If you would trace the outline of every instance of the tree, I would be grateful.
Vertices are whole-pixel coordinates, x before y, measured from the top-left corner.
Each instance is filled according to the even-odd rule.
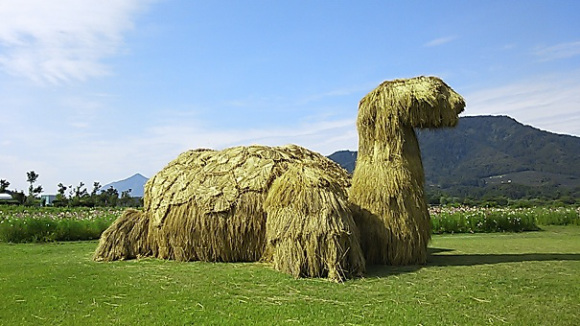
[[[65,191],[66,191],[68,187],[63,185],[64,184],[60,183],[56,186],[58,186],[58,195],[61,195],[64,199],[65,195]]]
[[[113,207],[116,206],[119,198],[119,194],[117,190],[111,186],[110,187],[104,191],[102,191],[100,195],[99,195],[101,203],[105,206],[109,206]]]
[[[56,186],[58,186],[58,192],[56,196],[56,200],[54,201],[54,205],[57,206],[66,206],[68,203],[68,199],[66,198],[65,191],[69,188],[61,183],[60,183]]]
[[[26,204],[27,196],[26,197],[23,191],[19,191],[21,192],[14,192],[13,191],[12,196],[18,203],[23,205]]]
[[[86,185],[81,181],[78,186],[75,187],[73,191],[71,188],[71,192],[70,205],[73,206],[93,206],[88,202],[88,198],[89,196],[87,190],[84,186]]]
[[[93,184],[93,189],[91,193],[91,197],[93,198],[97,195],[99,190],[100,190],[101,186],[100,183],[95,181]]]
[[[132,189],[127,189],[129,190],[124,191],[121,193],[121,197],[119,201],[119,205],[122,206],[132,206],[132,205],[134,202],[133,198],[130,195]]]
[[[2,179],[1,181],[0,179],[0,193],[5,192],[10,184],[11,183],[6,180]]]
[[[30,171],[28,172],[27,173],[27,182],[31,183],[31,185],[35,183],[37,180],[39,176],[35,171]]]
[[[29,189],[29,195],[27,201],[31,204],[33,203],[37,196],[38,195],[43,192],[42,186],[40,186],[34,187],[34,184],[37,180],[39,176],[39,174],[38,174],[33,171],[29,171],[28,173],[27,171],[27,180],[30,184]]]
[[[82,188],[86,185],[81,181],[77,187],[75,189],[75,198],[79,198],[83,197],[88,194],[86,188]]]

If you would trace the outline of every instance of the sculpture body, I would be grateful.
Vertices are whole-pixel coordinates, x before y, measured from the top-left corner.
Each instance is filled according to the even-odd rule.
[[[194,150],[183,153],[146,183],[143,212],[129,210],[103,234],[95,255],[96,260],[114,260],[148,256],[183,261],[261,261],[272,262],[275,268],[295,276],[324,277],[337,280],[362,274],[365,265],[356,228],[348,202],[346,190],[349,180],[345,170],[322,155],[297,146],[280,147],[251,146],[230,148],[220,151]]]

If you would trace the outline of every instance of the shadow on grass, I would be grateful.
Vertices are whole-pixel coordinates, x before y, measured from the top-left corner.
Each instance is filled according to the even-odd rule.
[[[514,262],[549,261],[580,261],[580,254],[539,253],[529,253],[527,254],[476,254],[454,255],[432,255],[428,257],[428,261],[426,266],[469,266],[489,264],[510,263]]]
[[[580,261],[580,254],[541,253],[511,254],[463,254],[459,255],[441,254],[440,253],[450,252],[455,250],[440,248],[429,248],[428,253],[427,264],[423,265],[403,266],[395,266],[375,265],[367,266],[366,277],[384,277],[417,271],[422,268],[434,266],[470,266],[494,264],[540,261]]]

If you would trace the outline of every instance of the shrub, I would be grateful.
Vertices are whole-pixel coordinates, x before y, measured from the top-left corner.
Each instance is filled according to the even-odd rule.
[[[567,207],[551,208],[547,207],[535,208],[508,208],[454,207],[432,207],[430,210],[432,227],[434,233],[499,232],[518,232],[539,230],[538,225],[580,225],[580,208]]]
[[[452,207],[448,208],[431,208],[431,221],[433,232],[438,234],[443,233],[464,233],[487,232],[517,232],[538,230],[533,214],[523,210],[500,208],[487,208]]]
[[[6,207],[0,207],[0,241],[17,243],[26,242],[41,242],[98,239],[100,235],[120,214],[122,210],[114,209],[100,210],[83,208],[75,209],[54,208]]]
[[[534,209],[535,214],[537,223],[541,225],[580,225],[580,207],[575,209],[568,207],[560,207],[556,208],[540,208]]]

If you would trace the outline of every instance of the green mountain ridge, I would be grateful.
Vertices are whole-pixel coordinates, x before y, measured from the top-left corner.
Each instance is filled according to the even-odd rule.
[[[458,196],[482,197],[487,190],[500,188],[507,192],[517,190],[521,192],[556,190],[573,191],[580,190],[580,137],[552,133],[519,123],[515,119],[505,116],[472,116],[461,118],[457,127],[449,129],[416,130],[421,150],[426,179],[427,191],[439,190]],[[356,162],[356,151],[339,151],[328,156],[352,173]],[[525,197],[524,194],[512,194],[512,197]]]

